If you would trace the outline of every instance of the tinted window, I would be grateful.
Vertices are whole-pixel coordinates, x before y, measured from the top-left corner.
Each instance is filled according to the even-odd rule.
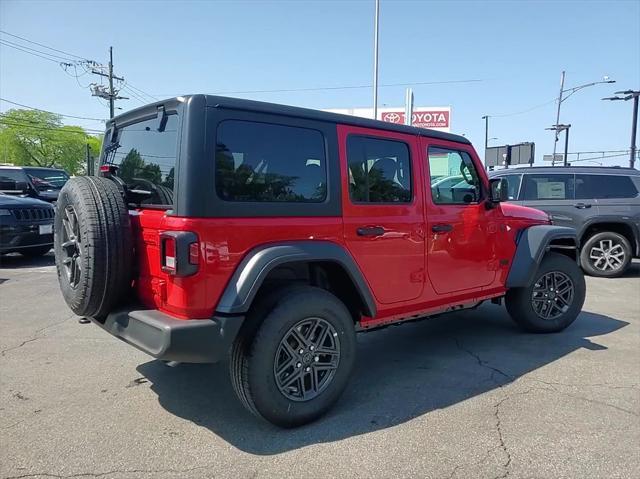
[[[524,174],[524,185],[523,200],[562,200],[574,198],[574,180],[573,175],[567,174]]]
[[[38,191],[55,190],[60,190],[69,178],[68,174],[63,170],[59,170],[43,168],[25,168],[24,171],[29,175],[32,182]]]
[[[216,190],[219,197],[228,201],[298,202],[322,202],[326,197],[327,176],[324,138],[321,132],[310,129],[246,121],[228,120],[220,123],[217,132],[216,161]]]
[[[522,175],[513,174],[511,175],[503,175],[498,177],[507,180],[508,186],[508,200],[517,200],[519,193],[522,180]]]
[[[13,181],[18,182],[27,182],[27,177],[23,170],[21,169],[0,168],[0,181],[5,182],[9,182]]]
[[[399,141],[387,140],[352,135],[347,138],[347,153],[349,173],[349,182],[350,198],[356,202],[387,203],[410,202],[412,198],[411,187],[411,171],[409,149],[407,144]]]
[[[437,204],[466,204],[478,202],[481,197],[481,185],[477,171],[468,153],[439,147],[430,147],[428,151],[431,189],[433,201]]]
[[[164,131],[158,131],[159,122],[156,118],[119,128],[114,142],[105,146],[104,163],[110,163],[118,166],[117,174],[127,185],[129,189],[141,192],[142,199],[141,204],[148,204],[169,206],[173,205],[173,193],[177,151],[177,137],[178,119],[177,115],[168,115]]]
[[[637,196],[638,192],[631,178],[627,176],[615,175],[576,175],[576,198],[581,199],[595,199],[618,198],[632,198]]]

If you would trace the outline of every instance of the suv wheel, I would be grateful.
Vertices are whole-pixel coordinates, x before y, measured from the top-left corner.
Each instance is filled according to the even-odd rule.
[[[631,261],[632,252],[630,242],[623,236],[614,232],[601,232],[592,236],[586,241],[581,250],[580,256],[581,264],[586,273],[593,276],[604,277],[615,277],[623,274]]]
[[[506,307],[512,319],[525,330],[537,333],[549,333],[561,331],[567,327],[577,318],[585,299],[586,287],[583,274],[575,261],[564,255],[556,253],[548,253],[543,259],[537,271],[532,285],[525,288],[515,288],[508,291],[505,300]]]
[[[247,319],[247,323],[233,347],[230,366],[232,382],[236,393],[245,407],[254,414],[282,427],[294,427],[313,421],[322,415],[336,402],[346,385],[354,365],[356,347],[354,326],[350,313],[342,302],[329,292],[315,287],[298,286],[273,292],[258,303]]]

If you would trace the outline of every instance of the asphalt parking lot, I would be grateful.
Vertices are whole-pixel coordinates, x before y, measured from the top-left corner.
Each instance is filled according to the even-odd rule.
[[[52,255],[36,261],[12,255],[1,259],[0,278],[0,472],[2,478],[73,477],[138,478],[226,477],[241,478],[291,477],[552,478],[640,478],[640,262],[625,277],[611,280],[589,278],[585,311],[567,331],[553,335],[524,334],[517,329],[500,306],[484,305],[476,310],[359,335],[359,363],[349,388],[330,414],[316,423],[294,430],[279,430],[250,416],[234,398],[225,364],[167,366],[113,338],[93,325],[80,325],[59,294]]]

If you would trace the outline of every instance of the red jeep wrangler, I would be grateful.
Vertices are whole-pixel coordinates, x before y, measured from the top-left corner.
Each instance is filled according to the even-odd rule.
[[[99,177],[73,177],[62,190],[57,204],[55,247],[59,283],[66,302],[76,314],[87,317],[113,335],[161,360],[181,362],[214,362],[230,356],[231,381],[240,400],[253,413],[280,426],[296,426],[314,420],[328,410],[346,386],[356,355],[355,332],[477,306],[485,300],[504,301],[510,314],[519,325],[531,332],[557,332],[575,321],[585,298],[585,282],[576,261],[575,230],[551,225],[546,213],[502,202],[507,191],[501,179],[489,181],[473,147],[463,136],[299,108],[198,94],[159,102],[121,115],[107,124]]]

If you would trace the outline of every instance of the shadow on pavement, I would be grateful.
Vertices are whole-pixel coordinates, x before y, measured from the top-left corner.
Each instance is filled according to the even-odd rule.
[[[52,250],[44,256],[36,257],[32,257],[24,256],[18,253],[13,253],[5,255],[0,255],[0,268],[22,269],[23,268],[33,268],[51,266],[55,265],[55,257]]]
[[[226,363],[211,365],[181,365],[172,369],[156,360],[138,366],[138,371],[148,379],[162,406],[169,412],[204,427],[245,452],[261,455],[269,455],[297,449],[311,444],[336,441],[369,432],[395,426],[437,409],[445,408],[498,387],[581,348],[586,348],[595,354],[606,347],[591,342],[588,338],[607,334],[624,327],[629,323],[598,314],[583,312],[573,325],[563,332],[549,335],[526,334],[518,330],[502,307],[487,305],[475,310],[358,335],[358,360],[353,377],[341,399],[327,415],[314,423],[294,430],[280,430],[252,416],[244,410],[235,396],[230,383]]]

